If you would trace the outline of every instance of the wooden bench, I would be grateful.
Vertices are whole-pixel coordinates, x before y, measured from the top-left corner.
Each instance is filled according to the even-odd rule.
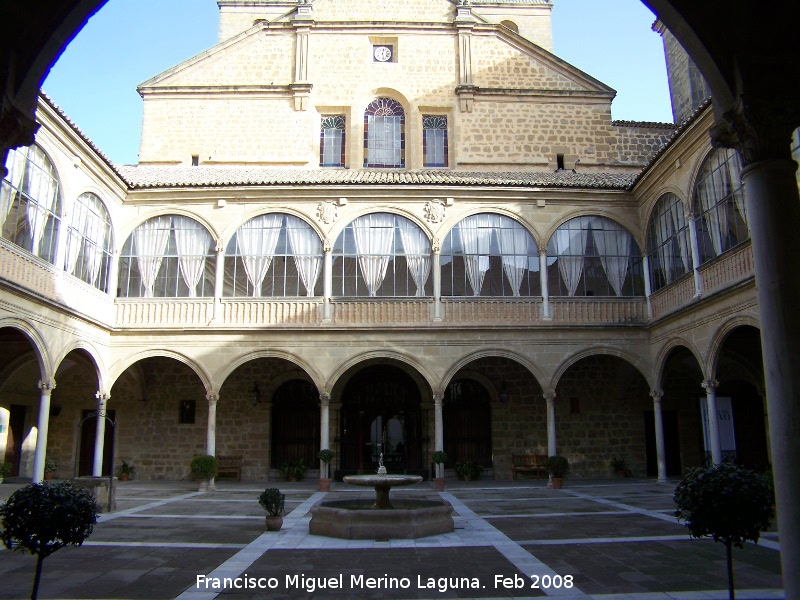
[[[534,477],[548,477],[546,465],[546,461],[548,457],[546,454],[512,454],[512,479],[517,480],[517,473],[523,473],[530,474]]]
[[[223,478],[223,475],[229,476],[236,479],[237,481],[241,481],[242,456],[217,456],[217,463],[218,473],[217,478]]]

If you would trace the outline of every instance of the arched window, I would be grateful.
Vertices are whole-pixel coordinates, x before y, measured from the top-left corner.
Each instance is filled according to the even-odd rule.
[[[667,285],[692,269],[692,259],[689,230],[685,215],[683,202],[674,194],[666,193],[659,198],[649,219],[647,234],[647,250],[652,292]]]
[[[61,202],[59,184],[54,166],[42,149],[36,145],[9,150],[6,164],[7,174],[0,191],[0,223],[3,237],[53,264],[56,258],[57,239],[61,216]]]
[[[316,231],[306,222],[295,216],[277,213],[261,215],[249,220],[239,228],[228,244],[226,252],[225,267],[224,295],[238,297],[289,297],[322,295],[322,282],[320,276],[322,261],[322,244]]]
[[[741,162],[738,155],[734,150],[720,148],[713,151],[705,160],[700,170],[694,193],[694,209],[698,213],[697,228],[701,262],[706,262],[748,239],[749,235],[744,195],[741,183]]]
[[[83,193],[76,201],[69,216],[65,262],[64,267],[67,272],[103,291],[108,290],[108,276],[112,258],[112,230],[109,214],[103,202],[94,193]]]
[[[123,297],[193,297],[214,296],[215,247],[214,240],[204,226],[189,217],[174,215],[152,217],[138,227],[124,244],[120,258],[118,296]]]
[[[442,296],[487,296],[504,297],[541,295],[539,272],[539,253],[533,237],[521,224],[511,218],[499,215],[484,213],[467,217],[457,224],[446,238],[441,250]]]
[[[369,104],[364,115],[364,167],[381,168],[403,168],[405,164],[405,151],[404,110],[398,102],[390,98],[383,97],[376,99]]]
[[[407,296],[432,296],[432,283],[429,278],[431,267],[431,248],[428,236],[415,224],[404,217],[385,213],[374,213],[359,217],[347,225],[336,241],[332,254],[333,264],[333,294],[337,296],[380,296],[384,297]]]
[[[596,216],[584,216],[574,218],[562,224],[550,239],[547,253],[549,293],[554,296],[630,296],[643,295],[642,263],[641,254],[638,246],[628,230],[608,218]]]

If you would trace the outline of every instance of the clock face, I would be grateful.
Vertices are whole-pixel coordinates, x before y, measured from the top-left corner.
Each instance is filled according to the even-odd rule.
[[[376,61],[382,62],[386,62],[390,60],[392,56],[392,51],[391,47],[387,46],[375,46],[373,50],[373,54]]]

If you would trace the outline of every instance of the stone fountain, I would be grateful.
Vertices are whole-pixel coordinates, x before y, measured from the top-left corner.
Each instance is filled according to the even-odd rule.
[[[388,475],[381,456],[377,474],[346,476],[343,481],[352,485],[374,487],[376,500],[345,500],[323,501],[311,508],[312,518],[308,529],[311,534],[344,539],[410,539],[452,532],[454,528],[451,503],[441,500],[404,499],[392,503],[389,498],[390,488],[418,484],[423,478],[417,475]]]

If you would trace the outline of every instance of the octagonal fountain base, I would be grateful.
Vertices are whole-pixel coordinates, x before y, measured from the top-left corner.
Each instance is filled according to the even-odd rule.
[[[452,532],[454,528],[452,504],[443,500],[394,500],[394,508],[383,510],[373,508],[373,500],[346,500],[322,502],[312,507],[309,530],[311,534],[344,539],[411,539]]]

